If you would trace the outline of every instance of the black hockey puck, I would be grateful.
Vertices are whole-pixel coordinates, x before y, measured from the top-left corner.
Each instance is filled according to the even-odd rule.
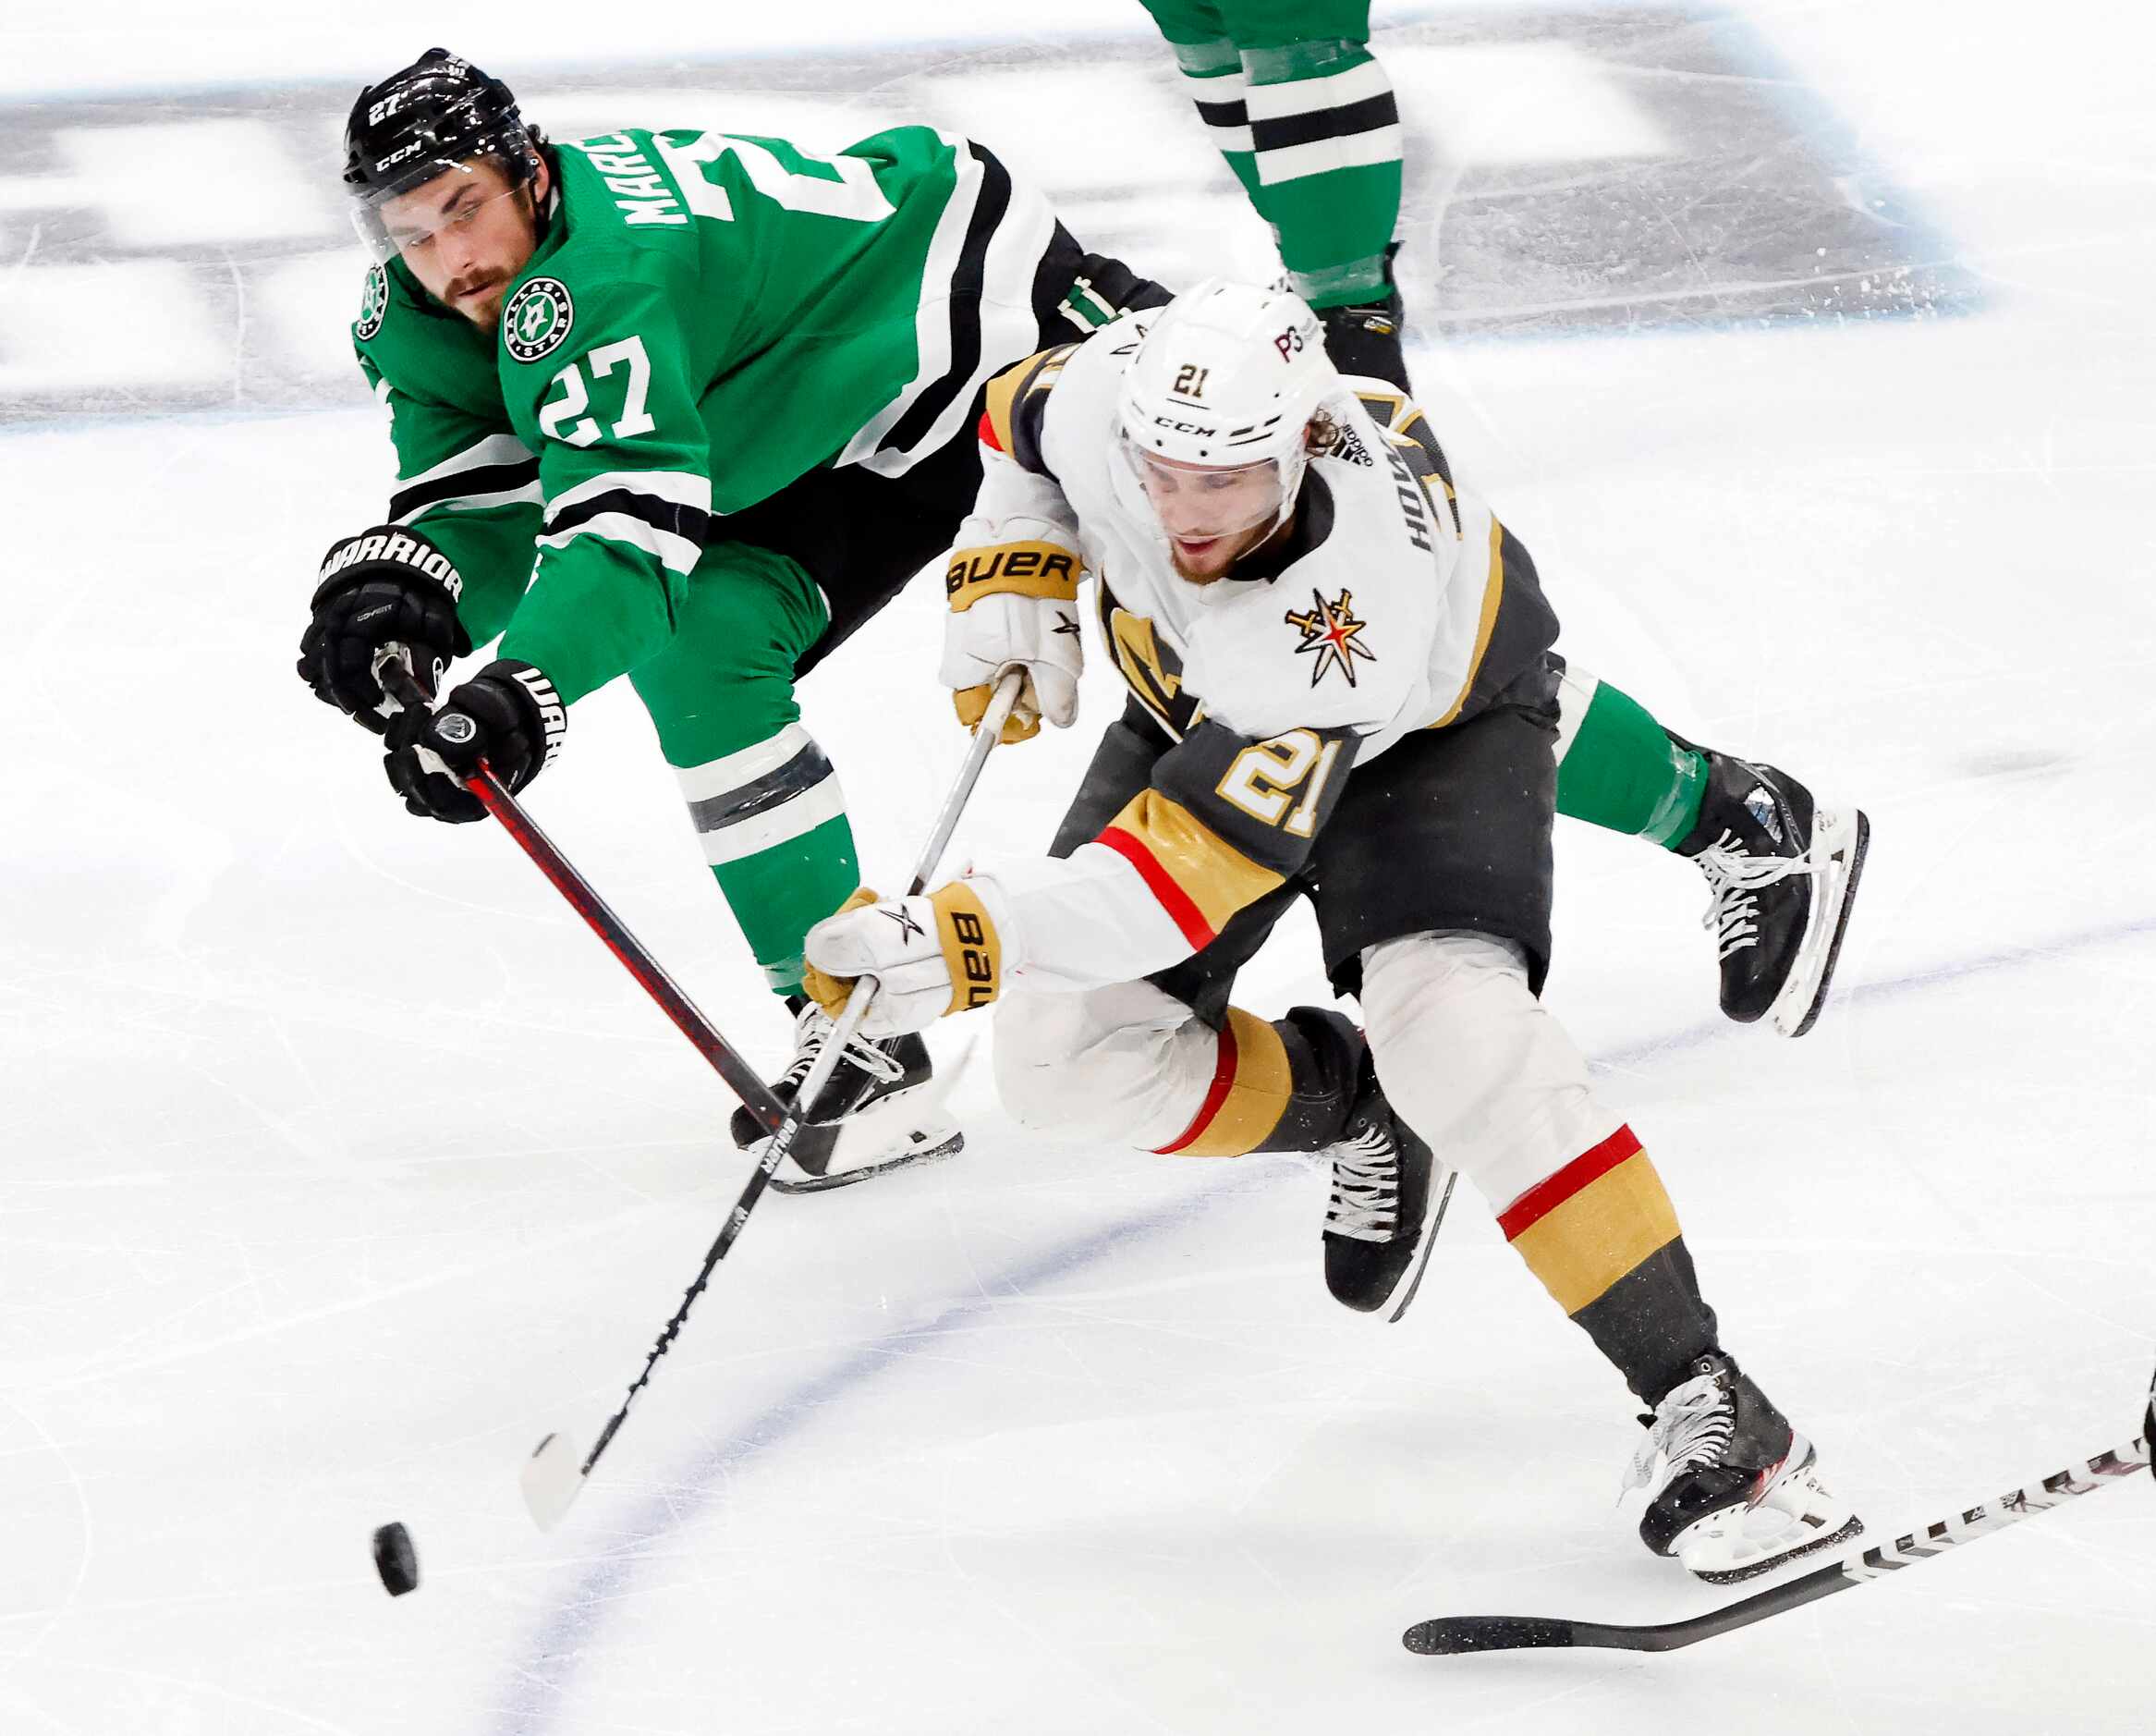
[[[372,1539],[373,1559],[383,1584],[394,1597],[415,1590],[419,1580],[419,1571],[414,1545],[406,1528],[401,1522],[393,1522],[375,1529]]]

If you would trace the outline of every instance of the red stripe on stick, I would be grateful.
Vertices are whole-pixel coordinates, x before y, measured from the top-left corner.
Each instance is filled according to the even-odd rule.
[[[1215,938],[1215,934],[1200,909],[1141,840],[1121,828],[1110,825],[1095,839],[1127,859],[1194,949],[1201,949]]]
[[[1157,1155],[1174,1155],[1185,1149],[1205,1131],[1228,1096],[1237,1069],[1238,1050],[1231,1021],[1224,1021],[1218,1033],[1215,1070],[1206,1095],[1196,1117],[1181,1135],[1171,1143],[1156,1149]]]
[[[1509,1241],[1643,1149],[1628,1125],[1622,1125],[1614,1133],[1521,1195],[1497,1220]]]

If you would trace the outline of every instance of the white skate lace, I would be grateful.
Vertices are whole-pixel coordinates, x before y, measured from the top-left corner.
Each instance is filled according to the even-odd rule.
[[[797,1092],[809,1074],[836,1025],[814,1002],[802,1011],[797,1033],[797,1050],[778,1083]],[[842,1061],[850,1061],[879,1082],[889,1083],[904,1076],[903,1063],[857,1032],[850,1037],[842,1053]]]
[[[1398,1152],[1383,1124],[1374,1124],[1331,1150],[1333,1190],[1327,1216],[1327,1233],[1369,1241],[1391,1241],[1397,1228]]]
[[[1694,858],[1709,885],[1711,899],[1701,925],[1716,935],[1720,960],[1759,943],[1757,891],[1791,876],[1813,872],[1813,864],[1804,857],[1757,856],[1747,852],[1736,834],[1727,831]]]
[[[1650,1485],[1658,1456],[1666,1461],[1665,1482],[1688,1469],[1719,1464],[1734,1438],[1736,1424],[1735,1405],[1718,1379],[1703,1375],[1683,1384],[1665,1396],[1631,1461],[1624,1487],[1626,1491]]]

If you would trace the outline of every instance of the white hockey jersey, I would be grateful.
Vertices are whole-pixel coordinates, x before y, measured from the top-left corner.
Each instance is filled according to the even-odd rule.
[[[1140,312],[1104,327],[1083,343],[1036,357],[992,383],[982,429],[985,476],[974,513],[962,525],[947,583],[955,593],[1015,544],[1076,550],[1092,580],[1102,638],[1135,700],[1175,744],[1156,761],[1152,786],[1071,858],[999,866],[975,874],[1014,972],[1039,985],[1082,987],[1149,974],[1205,946],[1232,914],[1301,868],[1355,764],[1383,753],[1411,731],[1462,722],[1550,646],[1556,625],[1528,568],[1508,589],[1504,531],[1485,504],[1457,488],[1421,410],[1379,381],[1348,381],[1323,403],[1339,438],[1309,464],[1293,530],[1211,585],[1191,583],[1175,572],[1165,539],[1117,453],[1119,383],[1149,317]]]

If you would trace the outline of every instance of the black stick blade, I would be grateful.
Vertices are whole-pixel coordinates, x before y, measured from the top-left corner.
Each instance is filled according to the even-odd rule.
[[[1559,1620],[1513,1617],[1454,1617],[1425,1620],[1407,1629],[1402,1640],[1407,1651],[1419,1655],[1457,1655],[1487,1651],[1531,1648],[1569,1647],[1576,1644],[1576,1623]]]

